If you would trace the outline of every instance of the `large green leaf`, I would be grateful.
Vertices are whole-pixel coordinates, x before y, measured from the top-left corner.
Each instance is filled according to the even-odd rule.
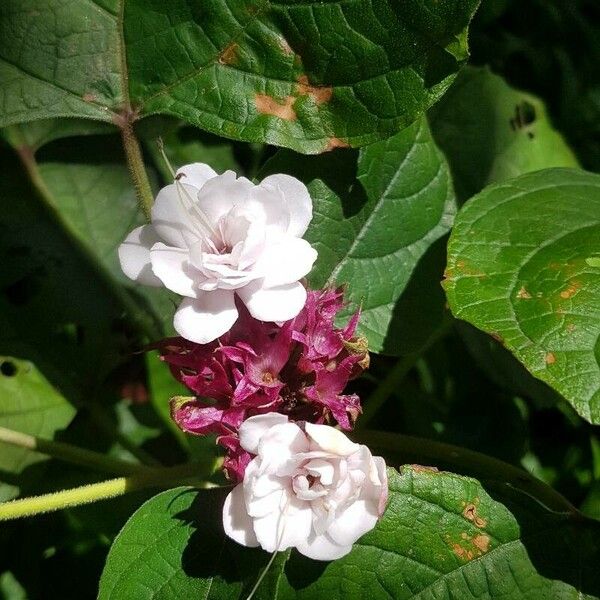
[[[549,384],[569,400],[581,416],[592,422],[600,423],[600,269],[598,265],[600,230],[600,176],[576,170],[552,169],[525,175],[505,183],[491,186],[468,202],[459,214],[449,244],[445,287],[451,309],[456,316],[495,336],[522,362],[531,373]]]
[[[551,127],[543,101],[532,95],[512,88],[500,77],[492,73],[489,69],[468,67],[463,70],[442,100],[430,111],[429,115],[433,136],[445,154],[451,167],[458,200],[465,201],[488,184],[505,180],[529,172],[550,167],[578,167],[577,159],[560,134]]]
[[[357,153],[350,151],[336,153],[327,162],[317,158],[301,157],[288,151],[282,151],[266,164],[266,172],[288,172],[307,183],[314,205],[314,216],[306,236],[319,252],[319,258],[309,277],[312,286],[319,287],[327,283],[350,284],[345,293],[349,304],[346,315],[361,307],[360,333],[368,337],[370,350],[395,354],[408,354],[420,348],[443,320],[443,295],[437,290],[443,259],[443,246],[431,249],[431,245],[450,229],[455,211],[454,196],[448,168],[443,156],[433,142],[426,121],[422,119],[386,141],[373,144]],[[429,248],[431,252],[416,271],[418,263]]]
[[[0,126],[51,117],[80,117],[119,123],[155,114],[170,114],[217,134],[249,141],[263,141],[313,153],[344,145],[359,146],[386,137],[409,124],[444,93],[467,54],[466,29],[479,0],[412,0],[401,4],[391,1],[347,0],[281,2],[274,0],[29,0],[6,0],[0,7],[0,101]]]
[[[57,431],[66,427],[74,416],[75,410],[59,392],[54,389],[32,363],[11,357],[0,356],[0,426],[19,432],[44,438],[52,438]],[[43,456],[26,449],[0,443],[0,500],[4,501],[19,494],[19,477],[26,468],[42,460]]]
[[[294,552],[280,555],[257,593],[257,598],[405,599],[413,598],[480,599],[592,598],[600,592],[600,577],[595,567],[599,559],[598,536],[600,525],[575,513],[552,513],[528,496],[516,492],[508,500],[491,487],[489,493],[477,480],[415,466],[402,468],[401,474],[389,468],[389,501],[385,515],[374,530],[362,537],[348,556],[329,563],[311,561]],[[207,599],[245,599],[269,556],[258,549],[245,549],[223,536],[220,509],[227,490],[196,491],[190,488],[179,488],[156,496],[135,513],[117,538],[109,554],[100,585],[100,600],[125,597],[165,599],[200,596]]]

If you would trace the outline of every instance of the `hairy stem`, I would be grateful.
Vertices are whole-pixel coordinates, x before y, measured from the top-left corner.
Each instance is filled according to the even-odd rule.
[[[127,493],[153,487],[166,488],[193,483],[200,468],[198,464],[187,464],[174,467],[155,469],[127,477],[122,477],[53,493],[10,501],[0,504],[0,521],[16,519],[87,504],[120,496]],[[195,481],[198,487],[211,487],[208,483]]]
[[[69,444],[45,439],[12,430],[0,426],[0,442],[23,448],[49,456],[56,459],[105,472],[121,475],[128,475],[153,471],[148,467],[109,457],[97,452],[92,451]]]
[[[121,126],[122,138],[127,162],[136,192],[139,203],[148,221],[150,221],[151,211],[154,198],[143,160],[141,148],[130,121],[124,120]]]

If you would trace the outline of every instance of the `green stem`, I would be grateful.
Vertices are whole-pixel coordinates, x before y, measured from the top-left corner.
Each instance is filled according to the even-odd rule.
[[[132,492],[153,487],[166,488],[193,483],[196,474],[199,468],[197,464],[188,464],[175,467],[157,469],[127,477],[122,477],[53,493],[10,501],[0,504],[0,521],[16,519],[46,513],[116,497]],[[205,483],[197,483],[198,487],[210,487]]]
[[[388,373],[385,378],[381,380],[379,384],[364,404],[363,411],[356,424],[356,429],[365,429],[375,416],[386,401],[393,393],[416,362],[418,355],[408,355],[408,356],[400,358]]]
[[[153,194],[144,164],[141,148],[134,131],[132,124],[129,120],[124,120],[121,126],[122,138],[127,162],[140,205],[148,221],[150,221],[151,215],[151,209],[153,204],[154,198]]]
[[[474,451],[429,439],[425,439],[393,433],[372,430],[370,431],[355,431],[350,435],[354,441],[367,445],[375,453],[380,453],[390,465],[415,464],[426,465],[468,475],[484,481],[495,481],[503,485],[508,485],[525,493],[541,502],[548,508],[555,511],[577,513],[575,507],[565,498],[555,490],[526,471],[497,459]]]
[[[99,453],[65,443],[40,438],[6,428],[0,426],[0,442],[23,448],[49,456],[56,459],[105,472],[121,475],[128,475],[150,471],[148,467],[109,457]]]

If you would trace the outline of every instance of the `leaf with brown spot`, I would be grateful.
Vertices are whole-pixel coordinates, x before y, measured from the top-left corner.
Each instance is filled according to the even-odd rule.
[[[547,383],[568,400],[582,417],[593,423],[600,423],[600,357],[598,342],[600,338],[600,272],[587,264],[585,259],[597,249],[600,238],[600,175],[574,169],[547,169],[489,186],[469,201],[459,213],[448,244],[448,270],[455,275],[443,283],[453,315],[489,333],[499,333],[504,339],[504,344],[531,374]],[[487,272],[486,280],[471,275],[477,272]]]
[[[318,105],[329,102],[333,94],[333,88],[330,86],[314,86],[310,84],[307,75],[302,75],[298,77],[297,93],[300,95],[309,95],[315,102]]]

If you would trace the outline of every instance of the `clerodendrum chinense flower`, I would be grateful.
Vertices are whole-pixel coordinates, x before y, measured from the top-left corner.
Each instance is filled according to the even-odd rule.
[[[226,499],[223,510],[223,521],[226,534],[241,544],[247,546],[259,546],[270,552],[296,547],[300,553],[317,560],[334,560],[350,552],[355,541],[374,527],[385,509],[388,491],[385,463],[381,457],[373,457],[366,446],[353,443],[341,432],[329,426],[305,423],[304,428],[289,422],[286,416],[274,413],[248,418],[240,428],[240,442],[245,450],[256,455],[246,468],[243,482],[236,486]]]
[[[262,321],[286,321],[296,316],[305,304],[307,291],[299,281],[309,272],[318,254],[302,237],[312,217],[312,203],[307,189],[299,180],[284,174],[270,175],[257,185],[231,171],[219,175],[206,164],[196,163],[182,167],[177,172],[175,182],[161,189],[152,208],[151,224],[133,229],[119,249],[120,266],[128,277],[145,285],[163,286],[185,297],[175,314],[174,325],[178,333],[186,339],[199,343],[207,343],[226,333],[238,318],[235,296],[241,299],[253,317]]]

